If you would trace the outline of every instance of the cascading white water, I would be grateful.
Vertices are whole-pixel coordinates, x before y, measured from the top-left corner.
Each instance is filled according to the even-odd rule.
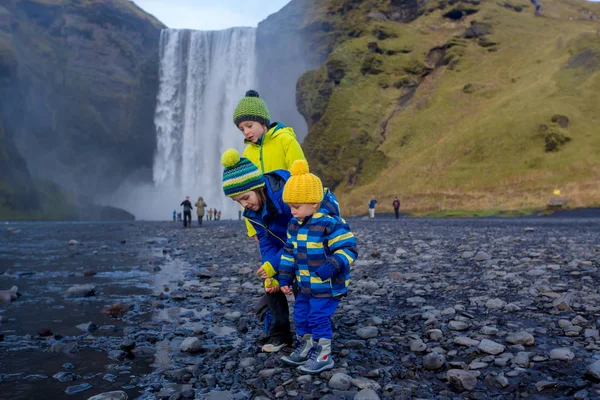
[[[237,101],[243,97],[247,89],[254,88],[256,83],[255,72],[256,67],[255,52],[256,28],[233,28],[220,31],[201,31],[166,29],[162,31],[160,41],[160,82],[155,119],[157,134],[157,151],[154,162],[153,175],[155,186],[163,195],[167,192],[172,203],[164,206],[180,209],[179,204],[187,194],[194,203],[199,196],[203,197],[209,208],[222,210],[222,218],[236,218],[240,206],[224,196],[221,183],[222,175],[220,156],[227,148],[236,148],[243,152],[243,136],[231,121]]]

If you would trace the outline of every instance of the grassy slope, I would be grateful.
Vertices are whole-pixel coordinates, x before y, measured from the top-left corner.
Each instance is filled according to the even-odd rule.
[[[597,128],[600,118],[597,112],[600,96],[600,45],[597,36],[600,23],[582,19],[582,8],[598,9],[597,5],[575,0],[545,0],[543,18],[534,17],[528,2],[513,2],[528,7],[520,13],[501,7],[494,1],[483,1],[479,12],[459,22],[447,21],[439,10],[408,24],[384,23],[398,33],[398,37],[379,41],[381,48],[409,46],[413,53],[383,57],[385,75],[347,76],[335,89],[324,118],[312,128],[323,138],[334,126],[344,138],[363,129],[376,141],[380,122],[392,112],[402,91],[391,86],[382,89],[381,80],[402,78],[401,65],[406,65],[407,59],[423,60],[429,49],[447,43],[453,36],[462,34],[473,20],[491,23],[494,31],[487,38],[498,43],[497,52],[491,52],[472,41],[467,41],[464,54],[454,69],[442,67],[424,79],[408,107],[397,113],[389,120],[385,140],[376,147],[388,157],[387,167],[371,178],[368,169],[356,187],[342,181],[336,192],[346,212],[352,214],[364,212],[371,194],[378,196],[382,210],[391,210],[392,197],[397,194],[401,197],[404,209],[419,211],[447,209],[515,209],[544,206],[555,188],[560,188],[572,206],[588,206],[600,204],[600,136]],[[571,137],[572,141],[556,152],[545,152],[544,138],[538,129],[542,123]],[[598,51],[586,68],[565,68],[570,59],[586,49]],[[349,54],[352,46],[364,46],[373,37],[348,40],[333,51]],[[566,114],[572,122],[566,130],[553,126],[550,120],[554,114]],[[483,88],[471,94],[463,93],[462,88],[470,82]]]

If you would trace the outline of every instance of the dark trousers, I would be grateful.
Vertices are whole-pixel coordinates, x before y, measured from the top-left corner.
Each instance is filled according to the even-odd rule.
[[[394,208],[395,218],[398,219],[399,219],[399,208]]]
[[[202,226],[203,216],[198,216],[198,223],[201,227]]]
[[[272,340],[278,339],[283,342],[289,343],[293,343],[293,338],[291,332],[289,317],[289,310],[286,296],[281,291],[274,293],[265,293],[259,303],[258,309],[260,309],[262,305],[266,304],[271,315],[272,320],[269,327],[269,335]],[[269,317],[263,314],[262,317]]]
[[[191,225],[191,211],[184,211],[183,226],[186,227],[190,225]]]

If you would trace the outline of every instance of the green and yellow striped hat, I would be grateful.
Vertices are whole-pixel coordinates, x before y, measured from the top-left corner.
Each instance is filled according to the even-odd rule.
[[[248,90],[244,98],[240,100],[234,112],[233,119],[236,128],[242,121],[255,121],[270,126],[270,116],[269,111],[264,101],[260,99],[257,91],[252,90]]]
[[[263,176],[263,175],[257,167],[248,159],[240,156],[239,152],[234,149],[228,149],[223,154],[221,158],[222,165],[225,167],[223,173],[223,189],[226,196],[231,197],[266,185]]]

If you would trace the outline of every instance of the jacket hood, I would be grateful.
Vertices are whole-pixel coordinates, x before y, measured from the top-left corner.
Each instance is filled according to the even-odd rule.
[[[199,201],[203,201],[203,197],[199,197],[198,200]]]
[[[288,127],[283,124],[279,122],[275,122],[269,126],[269,130],[259,139],[258,143],[254,143],[246,139],[243,142],[247,144],[260,145],[261,140],[265,140],[265,138],[269,140],[278,136],[282,134],[286,133],[290,135],[295,139],[297,139],[295,132],[292,127]]]
[[[324,197],[319,208],[319,212],[325,214],[332,216],[340,216],[340,210],[338,202],[334,194],[332,193],[326,188],[324,191]]]

